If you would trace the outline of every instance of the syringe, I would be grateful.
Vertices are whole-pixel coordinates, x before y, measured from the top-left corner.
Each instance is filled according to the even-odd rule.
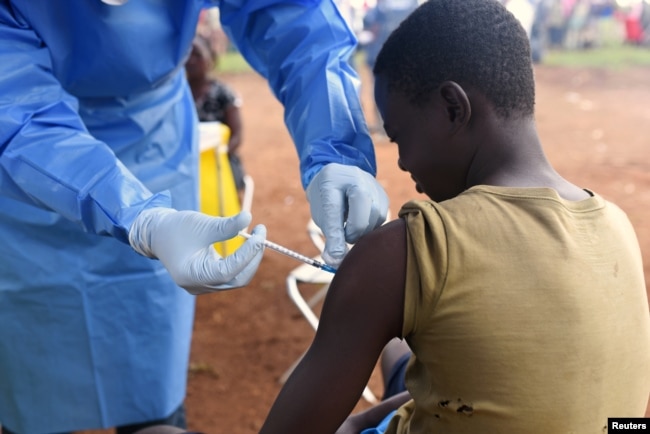
[[[336,269],[328,265],[321,262],[298,253],[294,251],[273,242],[267,240],[263,241],[265,246],[273,250],[310,265],[328,272],[335,273]],[[243,231],[239,231],[239,235],[247,239],[251,237],[251,235]]]

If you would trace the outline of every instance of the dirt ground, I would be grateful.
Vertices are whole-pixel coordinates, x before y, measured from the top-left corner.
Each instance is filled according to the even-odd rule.
[[[248,288],[199,297],[191,359],[191,372],[187,398],[188,422],[191,429],[211,433],[247,434],[257,432],[280,387],[278,379],[292,363],[309,345],[313,332],[288,298],[285,287],[286,276],[298,262],[269,250],[256,276]],[[539,66],[536,71],[538,87],[537,116],[539,131],[549,158],[563,176],[579,185],[597,192],[621,206],[628,214],[636,228],[645,258],[646,281],[650,281],[650,130],[650,69],[639,69],[627,71],[569,70]],[[263,223],[268,227],[268,239],[308,255],[318,253],[305,232],[309,216],[308,206],[299,181],[297,157],[283,122],[281,105],[272,97],[265,81],[253,73],[222,75],[222,79],[234,87],[242,96],[245,133],[242,155],[246,169],[256,182],[252,209],[255,223]],[[376,150],[379,170],[378,177],[391,198],[391,214],[395,216],[401,204],[407,200],[418,196],[409,177],[398,169],[396,163],[396,147],[380,137],[376,137]],[[364,109],[370,108],[370,86],[363,85]],[[376,393],[381,393],[380,379],[374,374],[370,385]],[[368,406],[361,400],[358,409]]]

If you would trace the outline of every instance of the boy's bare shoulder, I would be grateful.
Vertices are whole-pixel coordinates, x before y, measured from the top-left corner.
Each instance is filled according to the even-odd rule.
[[[406,275],[406,225],[404,220],[396,219],[374,230],[360,239],[347,255],[337,272],[329,290],[326,301],[328,308],[324,306],[321,324],[330,324],[326,319],[329,311],[334,317],[337,324],[366,329],[361,325],[373,322],[372,335],[364,337],[368,342],[377,339],[381,342],[380,349],[392,337],[401,336],[403,316],[404,290]],[[352,313],[348,319],[350,323],[345,323],[344,312]]]
[[[376,277],[380,278],[392,273],[399,273],[402,268],[404,268],[406,260],[406,224],[403,219],[398,218],[389,222],[374,230],[360,239],[347,256],[343,264],[352,263],[357,272],[367,270],[370,278]]]

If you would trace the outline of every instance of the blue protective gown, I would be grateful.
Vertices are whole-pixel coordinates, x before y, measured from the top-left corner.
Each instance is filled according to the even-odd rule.
[[[119,8],[94,0],[0,0],[0,423],[18,433],[33,434],[100,428],[164,418],[184,400],[195,298],[175,285],[159,262],[135,254],[127,243],[128,228],[139,211],[156,205],[195,210],[198,202],[196,115],[183,70],[201,7],[218,6],[230,36],[253,66],[268,79],[273,91],[286,107],[285,117],[300,157],[304,185],[327,162],[351,163],[375,174],[374,154],[359,105],[356,76],[345,60],[357,43],[330,0],[227,0],[210,2],[197,0],[132,0]]]

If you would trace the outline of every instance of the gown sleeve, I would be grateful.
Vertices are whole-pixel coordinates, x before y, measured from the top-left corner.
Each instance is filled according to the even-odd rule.
[[[222,23],[225,32],[251,66],[267,79],[274,94],[285,108],[285,122],[295,144],[300,160],[301,180],[305,188],[316,173],[325,165],[333,162],[356,166],[376,176],[376,166],[374,150],[362,110],[359,93],[360,79],[348,60],[356,48],[357,40],[332,0],[221,0],[218,4]]]
[[[109,146],[90,135],[79,116],[77,100],[62,88],[53,73],[51,60],[48,49],[29,24],[14,11],[9,0],[0,0],[0,195],[30,204],[59,214],[72,221],[79,223],[87,232],[111,236],[128,243],[128,230],[133,220],[143,208],[151,206],[170,206],[171,201],[167,193],[153,195],[117,158]]]

